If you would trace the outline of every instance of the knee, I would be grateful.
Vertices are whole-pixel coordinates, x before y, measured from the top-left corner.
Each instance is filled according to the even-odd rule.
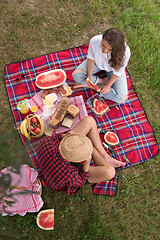
[[[123,95],[119,95],[116,100],[116,103],[121,104],[125,103],[128,98],[128,95],[124,94]]]
[[[114,167],[111,165],[109,166],[107,166],[105,170],[105,172],[106,180],[110,180],[115,177],[116,172]]]
[[[87,116],[83,119],[85,119],[86,123],[87,124],[92,127],[93,126],[97,126],[96,123],[95,119],[91,116]]]
[[[84,70],[80,69],[75,69],[73,73],[72,72],[72,76],[75,82],[80,82],[80,78],[81,80],[83,73],[84,75]]]
[[[128,98],[128,96],[126,95],[122,95],[120,99],[118,99],[120,100],[116,102],[119,104],[121,104],[125,103]]]
[[[125,103],[128,98],[128,96],[124,94],[123,96],[122,94],[123,103]]]

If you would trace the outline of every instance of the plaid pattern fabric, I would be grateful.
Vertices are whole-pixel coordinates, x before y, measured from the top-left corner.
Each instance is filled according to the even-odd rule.
[[[71,166],[69,161],[65,160],[61,155],[59,149],[59,145],[62,138],[61,137],[62,133],[54,135],[51,137],[46,137],[42,139],[42,141],[39,146],[38,149],[37,153],[40,165],[41,170],[43,174],[43,176],[48,186],[52,188],[52,189],[56,191],[60,191],[64,190],[68,195],[75,195],[82,186],[85,185],[86,181],[87,180],[89,176],[89,172],[86,172],[82,171],[81,166],[78,168]]]
[[[109,181],[97,183],[93,189],[94,194],[101,195],[107,195],[112,196],[116,195],[117,191],[118,179],[118,175],[115,175],[115,177]]]
[[[126,163],[126,167],[141,163],[150,159],[158,154],[158,145],[154,136],[152,128],[148,121],[142,106],[134,90],[129,74],[126,69],[129,93],[128,99],[125,104],[117,104],[108,100],[104,100],[111,110],[100,117],[93,113],[86,103],[87,99],[91,97],[95,92],[94,90],[90,90],[86,88],[73,90],[72,97],[82,95],[87,109],[88,114],[94,117],[97,123],[97,126],[102,128],[104,130],[110,130],[115,132],[118,136],[120,140],[120,144],[112,148],[117,152],[117,159],[121,161],[127,161],[122,157],[125,156],[130,160]],[[49,54],[17,63],[9,64],[5,66],[5,82],[11,107],[18,130],[20,125],[20,124],[24,117],[17,109],[17,105],[20,100],[33,97],[36,93],[40,91],[35,84],[35,78],[40,73],[58,68],[65,70],[67,75],[67,82],[72,88],[74,81],[73,83],[72,73],[75,68],[86,59],[88,49],[88,45],[81,46],[54,53]],[[25,143],[25,138],[20,134],[21,137],[33,162],[38,170],[40,170],[37,159],[36,148],[38,140],[34,140],[29,143]],[[101,138],[103,141],[103,134],[101,134]]]

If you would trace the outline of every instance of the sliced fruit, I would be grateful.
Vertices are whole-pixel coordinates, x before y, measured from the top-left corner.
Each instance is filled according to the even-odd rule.
[[[118,136],[113,132],[109,131],[105,133],[104,138],[104,139],[106,142],[107,143],[110,145],[114,146],[118,144],[119,144],[119,140]]]
[[[45,230],[53,230],[54,228],[54,209],[49,209],[47,210],[42,210],[42,211],[38,213],[36,221],[38,226],[42,229]]]
[[[103,103],[99,100],[98,99],[94,99],[93,104],[93,110],[96,114],[101,115],[105,113],[107,110],[108,112],[109,107],[105,104]]]
[[[100,92],[100,90],[88,77],[86,80],[87,84],[94,88],[97,92]]]
[[[64,70],[60,69],[57,69],[49,71],[39,74],[36,78],[35,84],[36,84],[38,88],[45,89],[47,89],[59,86],[63,84],[66,80],[66,74]]]
[[[31,107],[31,111],[34,113],[36,113],[38,109],[38,107],[34,105],[34,106]]]

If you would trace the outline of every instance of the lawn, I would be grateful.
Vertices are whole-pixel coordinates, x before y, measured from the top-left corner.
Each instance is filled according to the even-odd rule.
[[[22,144],[17,131],[14,126],[14,121],[10,107],[4,83],[4,66],[10,63],[17,62],[80,45],[87,44],[92,36],[99,34],[108,28],[113,27],[119,28],[126,34],[132,54],[128,67],[127,67],[132,79],[134,87],[152,126],[158,142],[160,142],[160,85],[159,50],[160,34],[159,30],[160,24],[159,0],[113,0],[45,0],[8,0],[6,1],[0,1],[0,77],[1,81],[0,88],[0,105],[1,109],[0,120],[0,145],[1,149],[0,162],[1,169],[14,163],[20,163],[32,165],[30,160]],[[36,224],[36,219],[37,213],[27,213],[25,217],[21,217],[17,215],[12,217],[0,217],[0,239],[16,239],[39,240],[44,239],[67,240],[71,239],[76,240],[142,240],[159,239],[159,182],[160,178],[159,163],[160,158],[159,155],[149,161],[144,163],[119,172],[118,194],[113,197],[108,197],[93,195],[91,185],[87,184],[75,197],[68,197],[64,192],[56,193],[48,188],[43,188],[42,197],[44,201],[44,205],[42,209],[55,208],[55,229],[52,231],[44,231],[38,228]]]

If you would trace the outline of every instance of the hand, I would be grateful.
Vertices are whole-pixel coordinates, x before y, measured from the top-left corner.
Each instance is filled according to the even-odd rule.
[[[107,85],[104,86],[100,88],[100,91],[102,94],[106,94],[110,91],[110,87]]]
[[[88,75],[87,78],[92,81],[92,75]]]
[[[72,130],[71,130],[66,133],[61,135],[62,138],[66,137],[65,136],[74,134],[76,133]]]

